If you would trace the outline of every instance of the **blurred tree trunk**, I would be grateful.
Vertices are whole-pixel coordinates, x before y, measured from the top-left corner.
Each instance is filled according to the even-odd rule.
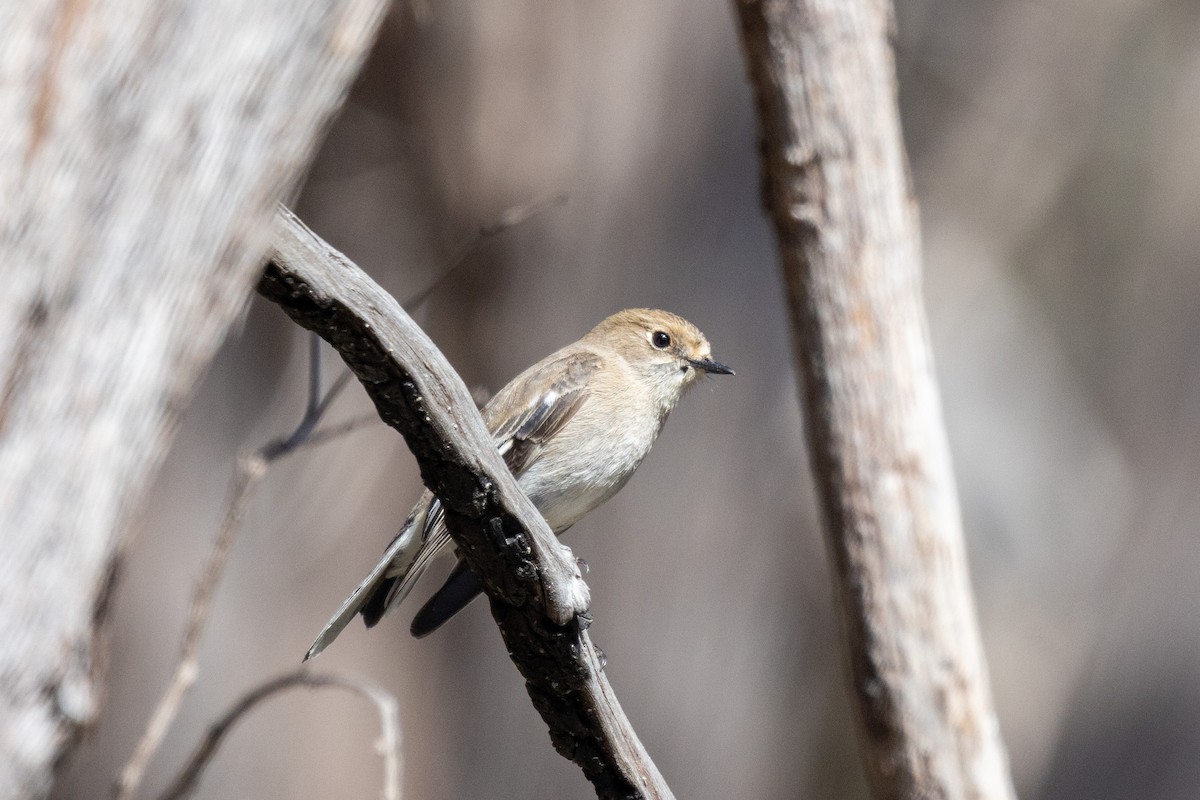
[[[181,406],[244,304],[260,272],[276,201],[295,181],[368,50],[385,7],[382,0],[123,0],[30,0],[0,5],[0,198],[0,276],[0,577],[0,798],[37,797],[49,792],[55,767],[100,708],[97,640],[122,538],[168,442]]]
[[[736,4],[760,118],[765,202],[778,234],[814,473],[817,479],[869,781],[875,798],[1013,798],[1014,792],[993,708],[970,588],[958,507],[921,297],[919,231],[898,118],[894,65],[890,48],[892,9],[887,0],[739,0]]]

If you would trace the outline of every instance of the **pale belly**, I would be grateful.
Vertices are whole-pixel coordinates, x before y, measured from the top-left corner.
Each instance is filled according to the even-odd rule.
[[[623,433],[609,432],[605,435],[573,437],[588,444],[569,452],[549,446],[519,480],[521,486],[541,512],[551,529],[558,533],[568,528],[589,512],[613,496],[630,478],[649,450],[661,426],[656,419],[644,421],[641,431],[628,423]]]

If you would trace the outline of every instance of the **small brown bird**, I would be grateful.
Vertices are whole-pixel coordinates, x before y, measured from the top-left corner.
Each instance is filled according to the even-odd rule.
[[[666,311],[631,308],[608,317],[580,340],[557,351],[517,376],[488,402],[481,413],[506,464],[553,531],[559,535],[612,496],[626,483],[644,458],[682,394],[703,374],[733,374],[733,370],[711,359],[710,343],[692,323]],[[406,597],[422,574],[435,559],[455,552],[439,500],[426,490],[380,561],[323,629],[307,653],[306,661],[326,648],[359,612],[370,628]],[[443,585],[419,611],[410,625],[417,638],[433,631],[481,593],[481,582],[461,558]]]

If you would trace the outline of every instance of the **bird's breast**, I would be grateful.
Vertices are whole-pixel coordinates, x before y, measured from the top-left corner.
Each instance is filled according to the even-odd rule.
[[[626,418],[615,424],[609,419],[590,418],[581,414],[571,421],[545,448],[539,457],[518,481],[554,531],[561,532],[614,495],[629,479],[648,452],[662,426],[658,416]]]

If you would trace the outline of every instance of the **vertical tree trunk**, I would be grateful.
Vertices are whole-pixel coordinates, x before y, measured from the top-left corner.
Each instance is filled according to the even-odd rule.
[[[54,766],[100,706],[94,671],[99,655],[94,641],[122,532],[165,448],[182,402],[242,307],[260,271],[276,200],[294,182],[367,52],[385,6],[382,0],[30,0],[0,5],[0,203],[0,272],[0,539],[0,798],[45,796]]]
[[[991,699],[970,589],[955,488],[941,414],[921,296],[918,222],[898,120],[894,66],[890,46],[891,4],[878,0],[739,0],[736,4],[760,118],[765,203],[778,235],[812,459],[837,586],[836,591],[870,783],[875,798],[1013,798],[1014,793]]]

